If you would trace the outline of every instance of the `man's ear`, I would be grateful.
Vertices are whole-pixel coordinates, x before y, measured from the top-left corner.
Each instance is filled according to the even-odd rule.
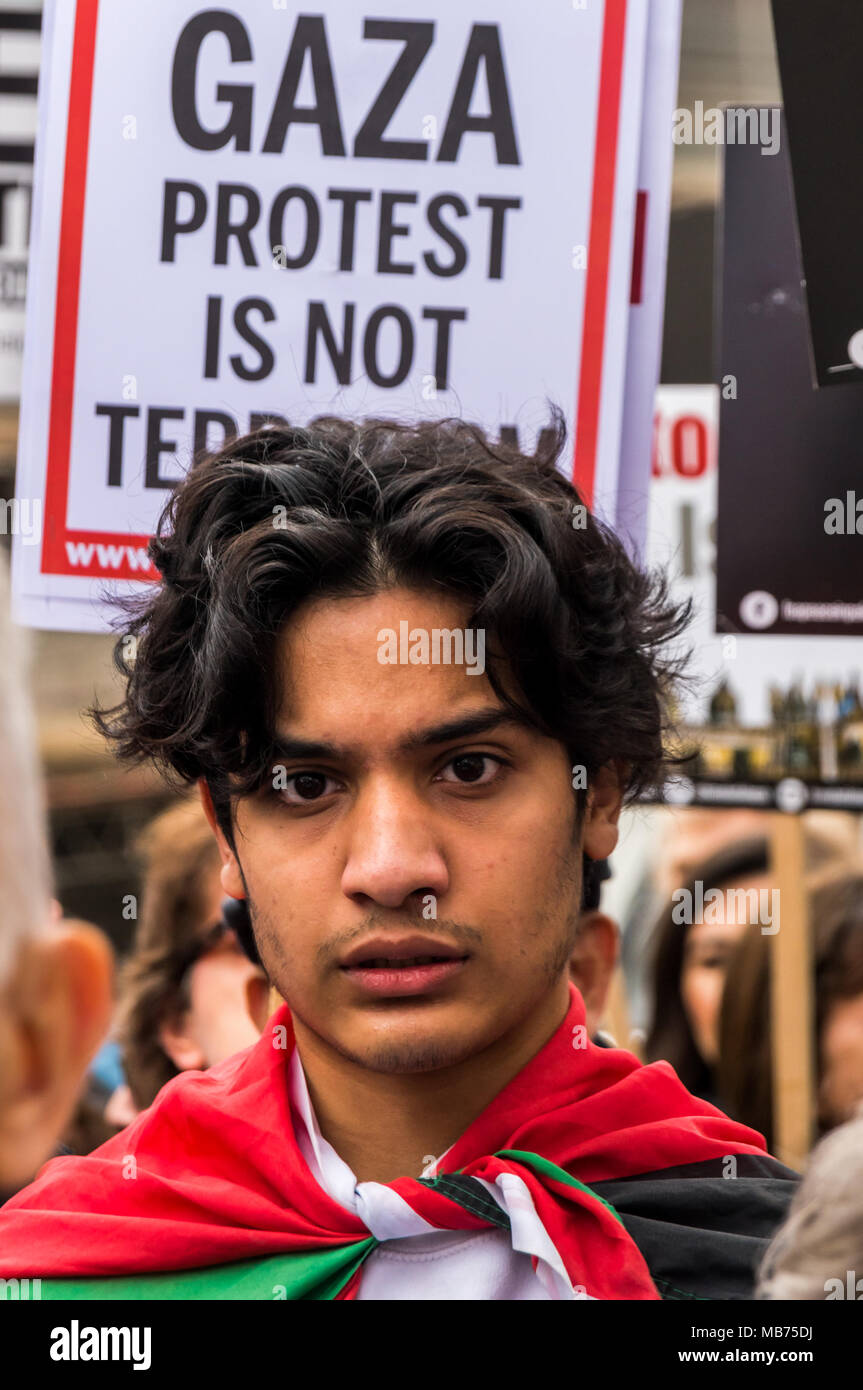
[[[611,763],[598,770],[592,779],[588,791],[584,822],[583,849],[590,859],[599,860],[608,858],[616,847],[618,839],[618,822],[623,800],[623,793],[617,768]]]
[[[246,893],[239,862],[220,825],[216,815],[211,792],[206,779],[200,778],[197,784],[204,812],[216,838],[222,864],[220,875],[221,885],[228,896],[237,899],[245,899]]]
[[[99,930],[85,922],[63,921],[23,947],[5,991],[0,1012],[0,1188],[13,1189],[32,1179],[52,1152],[73,1111],[88,1064],[105,1037],[111,1019],[113,959],[109,943]]]

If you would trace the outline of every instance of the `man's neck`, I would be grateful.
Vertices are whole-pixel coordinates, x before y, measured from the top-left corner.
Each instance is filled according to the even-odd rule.
[[[418,1177],[432,1156],[440,1158],[496,1096],[540,1050],[562,1023],[571,1002],[566,978],[537,1011],[489,1047],[453,1066],[429,1072],[399,1074],[376,1072],[344,1057],[295,1017],[294,1026],[298,1052],[321,1133],[353,1171],[358,1181],[390,1182],[401,1176]]]

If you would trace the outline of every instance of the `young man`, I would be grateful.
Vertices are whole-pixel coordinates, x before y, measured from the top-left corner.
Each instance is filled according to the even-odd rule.
[[[98,717],[124,758],[151,758],[187,782],[197,780],[220,850],[224,891],[247,904],[262,962],[284,1002],[256,1045],[208,1071],[177,1077],[130,1128],[85,1160],[57,1160],[0,1216],[0,1274],[39,1272],[44,1296],[422,1299],[749,1297],[758,1258],[785,1210],[795,1176],[766,1156],[762,1138],[689,1095],[666,1063],[643,1067],[627,1052],[593,1045],[569,970],[581,900],[583,859],[604,860],[614,849],[622,800],[660,775],[668,642],[683,626],[658,583],[636,571],[617,540],[589,516],[555,465],[565,439],[558,419],[546,454],[526,459],[459,421],[408,426],[323,420],[308,429],[264,428],[198,465],[174,494],[151,551],[163,580],[130,628],[138,643],[123,705]]]

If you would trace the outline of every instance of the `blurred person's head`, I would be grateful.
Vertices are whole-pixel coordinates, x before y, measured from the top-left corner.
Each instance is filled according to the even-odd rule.
[[[0,871],[1,918],[0,923],[0,1190],[8,1192],[32,1177],[51,1152],[74,1107],[90,1059],[105,1034],[111,1010],[111,952],[103,935],[85,923],[53,920],[50,874],[37,755],[36,732],[25,690],[22,635],[10,622],[5,564],[0,564]]]
[[[674,890],[692,882],[706,865],[712,862],[717,856],[739,844],[766,838],[769,813],[749,808],[668,807],[660,823],[660,838],[655,864],[656,886],[661,899],[667,899]]]
[[[657,889],[662,897],[669,897],[673,890],[698,877],[699,868],[723,852],[741,843],[768,838],[770,812],[751,808],[670,807],[663,822],[656,869]],[[821,858],[851,856],[860,845],[859,818],[847,813],[810,811],[803,814],[803,824],[815,854]]]
[[[652,1024],[644,1047],[647,1061],[663,1059],[671,1063],[686,1086],[700,1094],[713,1092],[719,1052],[719,1014],[728,962],[746,926],[746,914],[738,912],[738,904],[753,901],[736,895],[769,889],[767,843],[759,838],[727,847],[700,865],[686,887],[675,889],[654,933]]]
[[[863,1098],[863,869],[857,864],[828,869],[810,878],[807,889],[812,936],[814,980],[817,1126],[821,1135],[847,1120]],[[720,1058],[717,1074],[721,1102],[735,1118],[764,1134],[770,1148],[773,1136],[773,1081],[770,998],[770,937],[756,930],[745,933],[729,962],[720,1017]]]
[[[688,883],[674,888],[653,934],[653,1016],[644,1052],[648,1060],[670,1060],[686,1085],[700,1093],[714,1093],[721,1051],[720,1016],[728,967],[742,939],[752,936],[768,941],[773,930],[763,933],[760,928],[780,925],[778,897],[769,863],[769,842],[761,836],[736,840],[699,865]],[[835,834],[826,825],[809,821],[804,832],[805,872],[810,875],[829,871],[829,866],[847,863],[849,839],[845,833]]]
[[[849,904],[819,951],[816,966],[816,986],[819,1072],[818,1117],[821,1130],[829,1130],[849,1118],[863,1098],[863,875],[849,891]]]
[[[806,1174],[792,1202],[787,1219],[775,1235],[763,1259],[754,1296],[758,1300],[802,1301],[863,1299],[863,1114],[859,1111],[820,1142],[813,1151]]]
[[[138,639],[124,703],[101,722],[126,757],[150,758],[187,781],[198,780],[219,838],[224,891],[249,903],[258,949],[272,982],[290,1006],[300,1048],[386,1073],[435,1071],[536,1035],[536,1047],[565,1012],[581,890],[582,857],[605,859],[615,846],[620,805],[662,768],[665,696],[671,671],[667,643],[685,617],[668,601],[662,578],[637,572],[615,536],[591,517],[557,466],[566,435],[559,419],[530,458],[458,420],[407,425],[328,420],[305,429],[271,428],[238,440],[193,468],[175,491],[151,553],[164,578],[130,627]],[[381,998],[380,955],[396,931],[419,959],[448,957],[426,994]],[[428,643],[435,633],[483,640],[483,661],[433,660]],[[414,655],[399,659],[403,633]]]
[[[133,946],[121,976],[119,1034],[122,1045],[124,1069],[134,1102],[141,1109],[149,1105],[164,1084],[182,1071],[208,1068],[257,1040],[268,1013],[268,987],[263,971],[245,956],[234,934],[222,920],[221,863],[217,844],[199,801],[191,799],[170,807],[149,824],[138,845],[143,867],[140,915]]]

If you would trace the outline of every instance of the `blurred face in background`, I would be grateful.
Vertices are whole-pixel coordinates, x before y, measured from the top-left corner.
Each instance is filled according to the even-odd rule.
[[[821,1071],[819,1091],[819,1117],[824,1129],[831,1128],[850,1119],[857,1106],[863,1099],[863,994],[836,1001],[829,1010],[821,1032]]]
[[[162,1025],[159,1036],[162,1047],[179,1070],[206,1069],[256,1042],[268,1016],[268,983],[264,972],[247,958],[234,932],[221,926],[221,903],[223,896],[217,860],[203,891],[203,909],[197,954],[187,970],[184,982],[188,1006],[179,1016]]]
[[[746,921],[736,920],[737,914],[727,912],[729,890],[761,890],[770,888],[770,879],[760,874],[737,879],[722,885],[722,900],[711,908],[709,922],[693,923],[687,930],[681,979],[681,997],[692,1035],[699,1053],[708,1065],[715,1066],[719,1057],[719,1016],[728,963],[747,926]]]
[[[699,867],[724,849],[747,838],[765,835],[765,813],[749,809],[715,809],[697,807],[685,809],[674,808],[668,812],[670,831],[663,836],[656,871],[657,890],[663,899],[671,895],[673,890],[691,881]]]

